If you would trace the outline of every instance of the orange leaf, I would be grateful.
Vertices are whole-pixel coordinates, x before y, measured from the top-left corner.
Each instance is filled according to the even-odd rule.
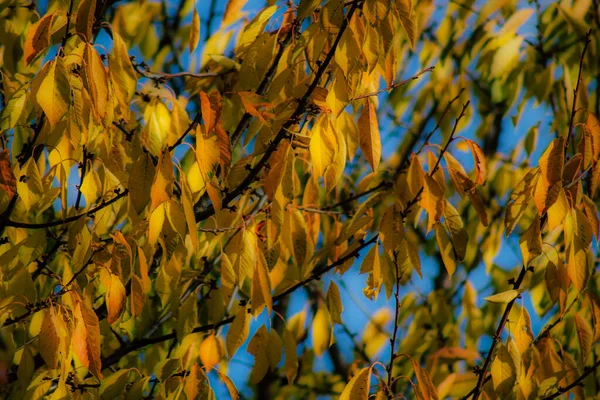
[[[207,371],[211,370],[214,366],[220,362],[222,355],[222,347],[221,343],[217,337],[213,334],[203,340],[200,346],[200,358]]]
[[[10,200],[15,195],[16,191],[16,178],[12,169],[10,162],[10,154],[8,149],[4,149],[4,150],[0,152],[0,189],[4,190],[7,194]]]
[[[267,119],[273,119],[275,115],[270,112],[272,105],[267,99],[257,94],[250,92],[238,92],[238,94],[246,111],[253,116],[259,119],[263,124],[268,125]]]
[[[77,293],[71,292],[77,304],[74,311],[75,321],[75,327],[72,339],[73,348],[81,363],[94,375],[98,378],[102,378],[101,370],[100,347],[100,332],[99,321],[93,309],[84,302],[82,300]]]
[[[466,140],[472,152],[473,157],[476,170],[476,178],[475,182],[479,185],[485,184],[487,177],[487,169],[485,161],[485,157],[483,152],[480,146],[476,143],[470,140]]]
[[[58,367],[60,337],[59,339],[56,317],[55,311],[53,306],[49,306],[44,312],[39,338],[39,350],[42,357],[50,369],[54,369]]]
[[[107,292],[106,296],[106,300],[108,312],[108,322],[111,324],[115,322],[120,316],[124,308],[126,297],[126,291],[124,286],[120,278],[116,275],[111,274],[110,281],[110,285]]]
[[[51,27],[56,13],[54,12],[44,16],[33,25],[29,27],[24,46],[24,54],[25,64],[28,65],[43,51],[50,45]]]

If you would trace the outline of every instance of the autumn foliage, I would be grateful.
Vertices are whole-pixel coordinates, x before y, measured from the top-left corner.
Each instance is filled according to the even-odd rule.
[[[214,1],[50,0],[46,3],[0,0],[0,397],[20,399],[99,397],[106,399],[311,398],[321,395],[342,399],[545,398],[591,398],[600,391],[600,304],[598,188],[600,177],[600,7],[597,0],[571,2],[384,0]],[[351,290],[358,279],[363,291]]]

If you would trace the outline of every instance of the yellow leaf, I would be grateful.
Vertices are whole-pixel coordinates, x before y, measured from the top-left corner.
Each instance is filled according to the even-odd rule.
[[[144,113],[144,120],[146,124],[143,129],[142,134],[143,141],[152,155],[159,156],[167,143],[168,136],[171,126],[172,117],[170,112],[166,105],[161,101],[156,100],[154,104],[148,105]]]
[[[424,400],[437,400],[438,398],[437,392],[435,387],[432,382],[428,372],[420,366],[418,362],[411,358],[411,362],[416,376],[420,391],[422,395]]]
[[[533,221],[528,229],[521,237],[519,241],[521,249],[523,256],[524,263],[527,267],[533,258],[534,258],[541,254],[542,254],[542,242],[540,222],[539,215],[536,214]]]
[[[444,213],[445,222],[451,237],[452,244],[455,254],[459,261],[465,259],[469,237],[464,225],[461,217],[457,210],[452,205],[448,200],[446,202]]]
[[[211,334],[203,340],[200,346],[200,358],[206,370],[206,371],[210,371],[214,366],[220,362],[222,355],[222,345],[220,340],[213,334]]]
[[[103,119],[106,113],[109,99],[108,79],[106,70],[100,56],[92,45],[86,42],[83,54],[83,58],[84,66],[83,70],[84,74],[82,76],[92,99],[95,110],[100,119]]]
[[[28,65],[42,52],[50,45],[51,30],[54,19],[56,15],[56,12],[54,12],[44,15],[44,16],[34,24],[28,28],[24,46],[23,48],[25,64]]]
[[[309,16],[314,10],[321,2],[321,0],[301,0],[298,7],[297,12],[298,20],[300,21]]]
[[[181,183],[181,200],[183,207],[185,218],[193,248],[195,249],[198,247],[197,230],[196,222],[193,205],[193,196],[184,173],[180,175]]]
[[[487,212],[485,208],[485,205],[478,190],[474,189],[473,191],[468,192],[468,196],[471,202],[471,204],[474,208],[479,218],[479,219],[483,226],[488,226],[489,220],[488,222],[488,217]]]
[[[483,299],[494,303],[508,303],[512,301],[517,298],[520,294],[520,290],[513,290],[511,289],[485,298]]]
[[[339,400],[357,400],[368,399],[369,395],[370,388],[371,372],[371,367],[367,367],[369,368],[364,368],[357,372],[344,388],[341,395],[340,394]]]
[[[221,24],[222,27],[225,27],[229,25],[239,19],[241,15],[241,11],[245,4],[246,4],[247,0],[229,0],[226,6],[223,16]]]
[[[204,182],[209,182],[215,174],[220,158],[220,150],[217,136],[214,134],[206,134],[203,126],[198,126],[196,130],[196,159]]]
[[[137,82],[137,76],[131,63],[129,56],[127,47],[121,36],[117,32],[113,31],[113,53],[109,55],[109,69],[112,80],[112,86],[119,101],[123,114],[128,114],[129,110],[129,104],[135,94]]]
[[[412,153],[410,160],[410,164],[407,173],[407,184],[412,196],[416,196],[424,185],[425,173],[417,155]]]
[[[367,98],[361,114],[358,121],[360,147],[368,161],[374,171],[376,171],[380,161],[381,155],[381,142],[375,106],[370,98]]]
[[[515,67],[518,61],[520,48],[524,38],[520,35],[516,35],[504,44],[495,52],[491,66],[490,76],[493,78],[499,78],[508,75]]]
[[[380,259],[377,242],[369,251],[365,257],[361,266],[360,274],[369,272],[367,280],[367,285],[363,290],[364,295],[372,300],[377,298],[383,283],[383,277]]]
[[[150,195],[152,203],[152,209],[156,209],[161,204],[170,200],[173,193],[174,177],[172,158],[170,152],[164,151],[166,152],[161,153],[156,169],[156,173],[151,187],[151,191]]]
[[[435,232],[439,250],[445,267],[447,271],[449,276],[452,277],[456,269],[456,254],[449,236],[444,227],[439,223],[435,228]]]
[[[208,378],[205,373],[199,365],[192,365],[190,371],[190,372],[185,381],[185,385],[183,391],[187,399],[211,399],[214,394],[210,387]],[[129,398],[129,391],[127,398]]]
[[[153,210],[149,220],[148,227],[148,241],[151,246],[156,244],[162,232],[165,219],[165,203],[160,205],[160,206]]]
[[[374,312],[374,313],[369,320],[363,331],[362,342],[364,345],[365,353],[371,358],[375,357],[383,348],[387,344],[389,344],[389,334],[386,330],[386,326],[393,318],[392,312],[387,308],[382,308]]]
[[[240,35],[236,49],[236,54],[243,53],[256,39],[263,31],[269,20],[277,10],[277,5],[272,5],[262,9],[244,28]]]
[[[189,45],[190,53],[193,53],[197,46],[200,38],[200,29],[201,27],[199,15],[195,7],[194,6],[192,21],[189,38]]]
[[[111,324],[118,320],[124,308],[126,297],[126,291],[124,286],[121,280],[117,275],[111,274],[110,277],[110,283],[106,293],[106,301],[108,312],[108,322]]]
[[[103,187],[97,172],[93,168],[92,162],[88,160],[88,168],[82,184],[80,188],[81,193],[85,196],[87,206],[89,206],[97,201],[99,197],[103,194]]]
[[[134,209],[140,215],[150,200],[151,191],[153,184],[156,169],[153,164],[150,155],[144,151],[133,164],[129,182],[129,189],[130,193],[129,198]]]
[[[517,186],[513,191],[510,196],[505,215],[505,226],[506,234],[508,237],[519,221],[532,197],[534,188],[539,177],[539,168],[534,168],[533,170],[529,171],[517,185]]]
[[[522,356],[527,351],[529,347],[533,342],[534,338],[531,326],[531,322],[529,314],[525,307],[521,307],[520,315],[514,328],[513,334],[518,351]]]
[[[58,57],[48,63],[51,65],[36,94],[36,100],[46,115],[52,127],[58,123],[68,112],[70,103],[70,89],[67,70],[61,57]]]
[[[314,170],[314,178],[324,177],[326,191],[329,192],[334,188],[341,177],[345,165],[346,153],[346,146],[343,138],[336,129],[334,129],[327,115],[323,115],[315,124],[313,128],[309,147]]]
[[[75,328],[72,340],[73,348],[81,363],[95,376],[100,379],[102,378],[101,370],[100,347],[100,331],[99,322],[94,310],[79,298],[79,295],[75,294],[73,296],[77,305],[75,309]]]
[[[564,138],[558,138],[553,140],[546,150],[540,158],[539,163],[542,179],[546,188],[549,188],[555,184],[562,181],[564,161]],[[547,208],[550,204],[546,204]]]
[[[380,225],[380,236],[385,250],[392,253],[398,250],[402,241],[405,237],[405,228],[402,220],[401,207],[397,203],[387,208],[383,216]]]
[[[271,329],[269,333],[269,339],[266,353],[270,369],[275,370],[281,359],[283,350],[283,344],[282,340],[278,334],[275,329]]]
[[[401,23],[407,35],[412,49],[414,50],[416,44],[418,32],[417,19],[415,12],[412,8],[411,0],[399,0],[396,4]]]
[[[249,326],[250,318],[246,307],[240,307],[229,329],[226,340],[227,351],[230,359],[231,359],[237,350],[246,340],[249,334]]]
[[[547,211],[548,221],[548,227],[550,231],[554,229],[561,224],[562,224],[566,216],[570,209],[570,205],[567,197],[563,188],[561,187],[556,201],[549,207]]]
[[[43,359],[50,369],[54,369],[58,368],[58,362],[60,353],[59,349],[60,343],[60,339],[58,333],[56,311],[52,305],[43,311],[43,318],[39,335],[39,351]]]
[[[284,339],[283,337],[285,352],[285,371],[288,382],[291,385],[294,381],[297,375],[298,367],[299,365],[297,353],[297,344],[294,336],[288,328],[284,328]]]
[[[131,311],[132,315],[138,317],[142,315],[143,311],[144,304],[146,300],[146,297],[142,281],[137,275],[133,274],[131,276],[131,293],[130,297],[131,305]]]
[[[33,355],[30,346],[25,346],[22,353],[17,372],[17,375],[19,383],[23,388],[27,388],[35,371],[35,363]]]
[[[430,231],[440,220],[444,212],[445,204],[443,189],[439,185],[433,178],[428,175],[425,175],[423,190],[421,197],[420,204],[428,213],[429,217],[428,222],[428,231]]]
[[[251,376],[251,382],[255,384],[261,381],[268,371],[269,367],[269,361],[267,355],[267,348],[269,341],[269,334],[264,324],[256,332],[252,339],[250,341],[248,345],[247,351],[254,356],[255,362]]]
[[[317,356],[322,356],[331,344],[332,334],[332,324],[329,312],[325,306],[321,303],[314,317],[312,325],[312,342],[314,351]]]
[[[326,295],[326,304],[333,323],[342,324],[341,315],[344,309],[339,290],[337,286],[334,281],[331,280],[329,288]]]
[[[90,42],[92,41],[93,27],[95,20],[94,16],[96,8],[96,0],[82,0],[79,6],[77,13],[75,28],[77,33],[81,35],[85,41]]]
[[[262,312],[263,308],[266,307],[270,316],[273,307],[272,300],[270,283],[266,261],[261,250],[257,249],[257,261],[254,268],[251,290],[251,299],[252,313],[255,317]]]
[[[512,358],[506,346],[502,342],[499,347],[494,360],[492,363],[491,371],[493,387],[495,392],[503,396],[505,396],[511,392],[512,392],[516,378],[516,369]]]
[[[592,113],[588,111],[588,118],[585,125],[591,134],[593,151],[593,158],[597,160],[600,156],[600,122],[597,117]]]

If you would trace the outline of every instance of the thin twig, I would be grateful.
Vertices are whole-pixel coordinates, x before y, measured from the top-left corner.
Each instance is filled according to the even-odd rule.
[[[581,56],[579,64],[579,69],[576,87],[575,87],[570,119],[568,128],[568,132],[565,143],[564,150],[566,156],[568,149],[574,126],[574,119],[576,112],[576,106],[578,95],[580,85],[584,59],[587,49],[588,45],[591,41],[592,28],[586,34],[584,47]]]
[[[408,83],[418,79],[422,75],[428,72],[430,72],[436,67],[432,66],[423,69],[413,76],[407,79],[393,84],[385,88],[369,93],[357,96],[351,99],[351,101],[357,100],[378,95],[379,94],[384,92],[389,91],[398,87],[406,85]]]
[[[542,400],[550,400],[558,397],[566,393],[575,387],[579,385],[583,385],[583,380],[600,366],[600,359],[591,367],[586,367],[584,373],[578,378],[570,384],[563,388],[559,387],[557,391],[553,394],[549,396],[543,398]]]
[[[487,372],[494,357],[494,351],[501,337],[502,332],[506,324],[508,317],[517,297],[508,303],[502,316],[499,324],[494,334],[490,348],[488,352],[482,368],[480,370],[478,380],[473,392],[473,400],[477,400],[480,394],[486,378],[487,376]],[[520,287],[528,269],[524,264],[513,286],[513,290],[518,290]]]
[[[67,13],[66,30],[61,42],[61,50],[62,48],[63,50],[66,45],[67,40],[69,36],[69,29],[71,18],[73,11],[74,0],[70,0],[69,5],[69,9]]]

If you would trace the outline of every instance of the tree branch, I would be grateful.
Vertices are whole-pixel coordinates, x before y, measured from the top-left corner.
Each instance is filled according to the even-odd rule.
[[[549,396],[543,398],[543,400],[550,400],[558,397],[566,393],[575,387],[579,385],[583,385],[583,380],[600,366],[600,359],[591,367],[585,367],[584,373],[578,378],[570,384],[564,388],[559,387],[557,391],[553,394]]]
[[[260,159],[240,184],[225,196],[222,202],[222,208],[227,208],[230,202],[246,190],[255,179],[266,164],[272,154],[277,148],[280,142],[288,135],[288,131],[300,120],[306,109],[309,103],[311,95],[318,85],[334,56],[335,52],[343,34],[347,27],[350,19],[354,13],[363,3],[357,3],[353,4],[344,19],[335,40],[315,76],[312,82],[302,98],[299,101],[295,111],[289,119],[284,123],[275,137],[270,143]],[[202,221],[215,214],[214,205],[210,206],[196,214],[196,221]]]
[[[474,389],[473,394],[473,400],[477,400],[481,392],[481,390],[484,384],[488,369],[494,357],[493,357],[495,349],[501,337],[502,332],[507,321],[511,310],[518,297],[508,303],[493,337],[492,343],[485,359],[483,366],[480,371],[477,384]],[[515,290],[519,289],[528,269],[524,264],[513,286],[514,291]]]
[[[9,220],[6,222],[6,226],[11,227],[23,228],[32,229],[42,229],[67,224],[75,221],[79,219],[87,216],[92,215],[111,205],[120,199],[128,195],[129,191],[127,188],[120,193],[114,197],[110,200],[102,203],[96,207],[85,213],[80,214],[60,220],[53,221],[42,223],[28,223]]]
[[[172,339],[176,337],[175,332],[150,338],[135,339],[125,346],[118,349],[110,355],[102,359],[102,368],[105,369],[117,363],[123,357],[132,352],[153,344],[161,343]],[[363,243],[356,249],[345,256],[326,266],[316,270],[307,278],[293,285],[278,295],[273,297],[273,301],[277,301],[287,296],[312,281],[320,279],[322,275],[326,273],[350,259],[358,255],[359,251],[363,249],[376,241],[378,236],[376,234],[373,238]],[[218,322],[197,327],[192,330],[193,333],[205,332],[216,329],[222,326],[227,325],[233,322],[235,316],[230,316]]]

